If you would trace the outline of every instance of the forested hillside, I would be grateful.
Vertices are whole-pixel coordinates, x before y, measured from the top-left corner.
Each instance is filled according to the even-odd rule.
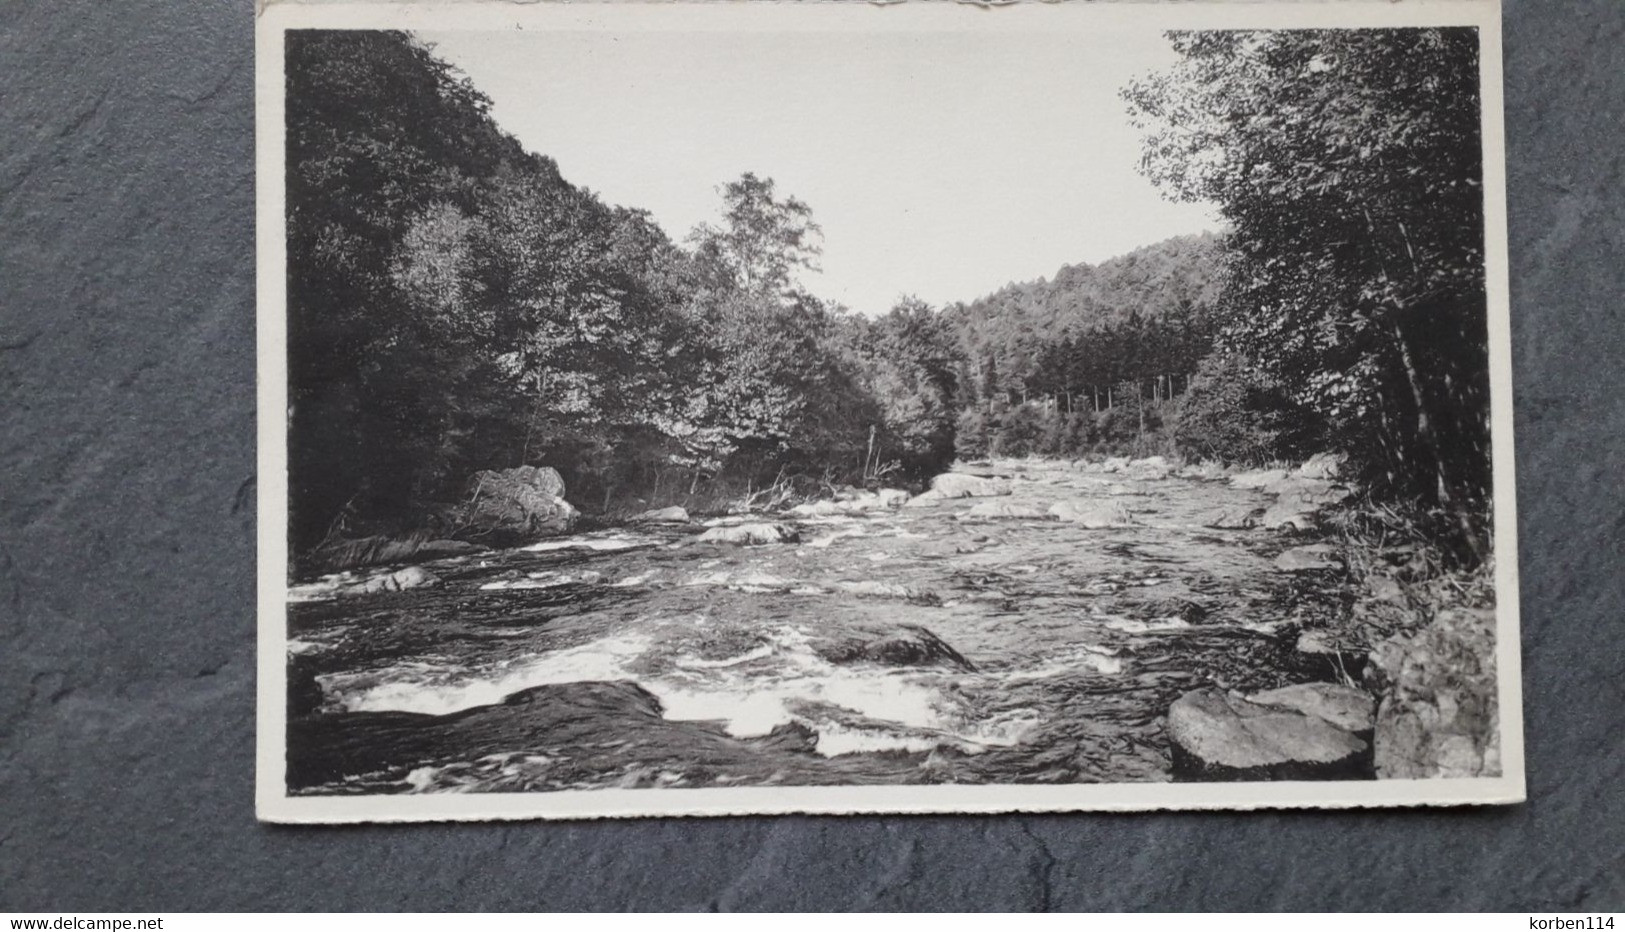
[[[1000,396],[1013,400],[1106,392],[1113,384],[1138,378],[1152,381],[1188,374],[1206,353],[1212,337],[1211,310],[1218,295],[1222,256],[1221,240],[1212,233],[1171,239],[1095,265],[1066,265],[1051,279],[1009,285],[990,295],[946,308],[944,314],[956,331],[961,347],[973,366],[974,384],[980,398]]]
[[[492,122],[487,98],[407,33],[311,31],[288,36],[287,140],[291,531],[297,548],[336,536],[410,530],[442,503],[457,500],[475,471],[534,463],[557,467],[583,507],[602,511],[621,494],[694,493],[719,476],[743,485],[790,477],[859,479],[886,470],[926,474],[951,458],[956,356],[949,337],[929,309],[910,301],[878,320],[856,318],[802,290],[796,274],[816,263],[820,233],[806,204],[778,194],[772,180],[747,175],[719,187],[721,220],[677,242],[640,210],[613,206],[561,178],[554,161],[524,149]]]

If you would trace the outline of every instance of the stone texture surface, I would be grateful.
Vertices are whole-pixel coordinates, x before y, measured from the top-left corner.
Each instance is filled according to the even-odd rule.
[[[1625,336],[1617,312],[1625,281],[1625,166],[1617,101],[1625,97],[1625,7],[1612,0],[1507,0],[1505,50],[1512,292],[1530,803],[1518,807],[1452,811],[1190,813],[981,817],[791,818],[290,829],[254,822],[254,421],[252,14],[249,2],[17,0],[0,6],[0,256],[0,639],[0,910],[676,908],[1435,909],[1604,910],[1625,908],[1625,742],[1620,514],[1625,510]]]
[[[1186,693],[1173,703],[1167,714],[1167,732],[1171,745],[1175,779],[1233,781],[1359,779],[1371,777],[1371,746],[1367,738],[1354,732],[1371,728],[1370,697],[1352,698],[1334,690],[1323,692],[1291,687],[1264,693],[1264,702],[1253,702],[1252,698],[1210,687]]]
[[[1376,765],[1380,776],[1397,778],[1462,777],[1500,774],[1500,761],[1495,644],[1496,620],[1494,612],[1452,609],[1440,612],[1426,627],[1411,635],[1391,638],[1373,648],[1364,681],[1384,696],[1378,715]]]

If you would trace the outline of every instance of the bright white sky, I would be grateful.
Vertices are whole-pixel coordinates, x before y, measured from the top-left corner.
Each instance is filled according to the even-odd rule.
[[[1167,237],[1219,227],[1210,207],[1168,203],[1136,170],[1140,143],[1117,93],[1127,80],[1163,66],[1174,57],[1157,30],[1143,29],[1082,34],[848,33],[419,33],[493,100],[493,117],[529,149],[556,158],[565,177],[616,204],[647,208],[674,239],[721,213],[717,186],[749,170],[776,180],[780,197],[790,193],[808,203],[824,232],[823,272],[804,281],[813,292],[867,314],[883,313],[902,294],[915,294],[935,305],[978,297],[1011,282],[1051,276],[1065,263],[1100,261]]]

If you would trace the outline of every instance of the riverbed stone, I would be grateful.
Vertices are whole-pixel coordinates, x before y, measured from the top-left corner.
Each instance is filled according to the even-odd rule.
[[[1080,525],[1086,528],[1100,529],[1131,526],[1133,522],[1129,511],[1120,502],[1089,502],[1063,501],[1052,504],[1048,513],[1061,521]]]
[[[1337,548],[1330,544],[1313,544],[1288,549],[1280,554],[1273,563],[1278,570],[1290,572],[1314,571],[1341,568],[1341,563],[1337,556]]]
[[[932,479],[931,490],[938,498],[951,499],[973,497],[989,497],[1010,495],[1012,491],[1009,484],[995,479],[956,473],[944,473]]]
[[[1419,778],[1497,776],[1501,771],[1495,643],[1496,620],[1493,609],[1447,609],[1438,613],[1430,624],[1413,634],[1392,637],[1373,648],[1365,683],[1383,696],[1376,723],[1376,764],[1378,775],[1387,778]]]
[[[1175,779],[1189,781],[1231,781],[1357,779],[1371,775],[1371,743],[1333,721],[1289,704],[1258,703],[1236,693],[1209,687],[1184,694],[1169,709],[1167,723]],[[1351,721],[1351,698],[1331,703],[1300,694],[1287,700],[1314,710],[1329,709],[1343,721]]]
[[[793,527],[788,525],[767,523],[749,523],[737,525],[713,527],[701,534],[697,540],[703,543],[724,543],[740,545],[761,545],[797,542],[800,538],[799,532]]]
[[[632,521],[642,523],[672,523],[687,524],[691,519],[686,509],[681,506],[671,506],[664,508],[651,510],[643,512],[633,517]]]

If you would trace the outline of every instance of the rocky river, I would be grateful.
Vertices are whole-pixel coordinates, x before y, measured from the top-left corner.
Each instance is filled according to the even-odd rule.
[[[780,513],[687,521],[673,511],[629,526],[549,539],[533,545],[328,577],[293,586],[289,604],[288,782],[299,793],[526,791],[600,787],[705,787],[762,785],[1165,781],[1175,775],[1167,711],[1183,695],[1209,686],[1230,695],[1346,678],[1334,654],[1305,655],[1300,634],[1333,628],[1352,600],[1337,554],[1299,526],[1282,482],[1312,506],[1340,495],[1332,481],[1277,473],[1246,476],[1176,469],[1156,459],[1095,465],[1011,461],[938,477],[935,491],[905,502],[903,493],[858,493]]]

